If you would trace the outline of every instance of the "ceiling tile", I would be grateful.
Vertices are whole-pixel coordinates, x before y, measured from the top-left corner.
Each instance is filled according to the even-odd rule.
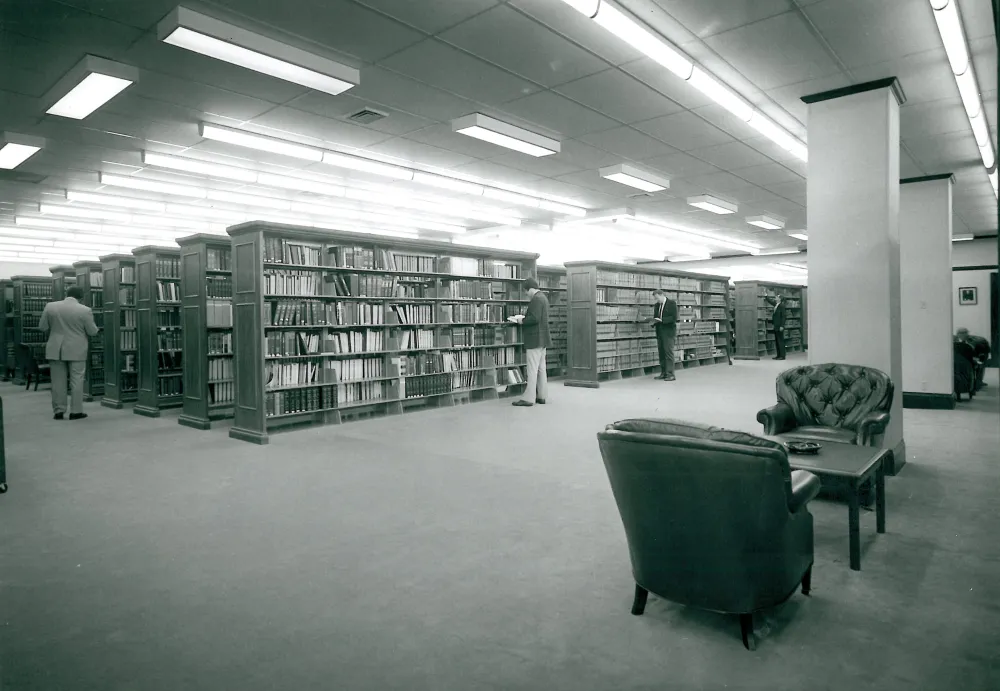
[[[618,125],[615,121],[550,91],[545,91],[505,104],[502,110],[570,138],[575,138],[585,134],[614,128]]]
[[[287,2],[254,1],[250,11],[247,0],[214,0],[230,7],[235,11],[251,15],[253,20],[266,28],[272,28],[315,43],[328,49],[367,62],[376,62],[422,40],[425,35],[350,0],[294,0],[291,8]]]
[[[678,20],[695,35],[703,38],[749,24],[788,11],[790,7],[788,0],[700,0],[696,2],[671,2],[665,7],[666,11]]]
[[[558,155],[539,157],[534,157],[518,152],[511,152],[489,159],[493,162],[519,170],[546,177],[554,177],[572,172],[578,171],[581,167],[559,159]]]
[[[591,20],[563,2],[552,2],[552,0],[508,0],[508,5],[544,24],[612,64],[617,65],[639,59],[643,54],[611,34]]]
[[[465,155],[475,158],[487,159],[504,154],[507,150],[502,147],[465,135],[454,132],[449,124],[439,124],[406,135],[406,138]]]
[[[668,178],[684,178],[711,173],[718,172],[718,168],[706,162],[684,153],[676,153],[643,161],[643,165],[648,166],[667,174]]]
[[[807,188],[806,179],[791,182],[775,183],[764,185],[765,189],[773,192],[793,202],[804,204],[806,200]]]
[[[211,113],[239,121],[249,120],[274,108],[274,104],[205,84],[154,72],[144,71],[140,80],[108,104],[113,107],[120,98],[125,98],[135,95],[163,103],[168,109],[172,103],[200,112]]]
[[[727,170],[765,164],[771,162],[769,158],[743,143],[739,142],[728,142],[724,144],[696,149],[689,152],[693,156],[706,161],[720,168]]]
[[[594,169],[613,164],[620,161],[620,157],[575,139],[568,139],[561,142],[561,152],[555,156],[560,160],[579,168]]]
[[[952,98],[957,95],[957,88],[943,46],[934,48],[902,58],[860,67],[851,70],[856,84],[892,76],[897,77],[906,96],[906,102],[910,105],[922,102]],[[940,46],[940,38],[933,45]]]
[[[732,114],[720,105],[714,104],[694,109],[691,111],[737,139],[747,139],[760,136],[760,132],[753,128],[746,122]]]
[[[59,0],[59,4],[71,6],[97,16],[103,17],[127,25],[144,30],[148,29],[170,12],[177,4],[177,0],[144,0],[140,2],[122,2],[110,3],[106,0]]]
[[[396,108],[419,116],[438,121],[445,121],[477,111],[477,105],[473,102],[420,83],[407,77],[379,67],[370,67],[361,70],[361,85],[352,89],[350,93],[353,97]]]
[[[763,154],[774,161],[788,165],[794,169],[791,163],[796,162],[801,163],[805,166],[805,162],[799,161],[794,154],[783,148],[768,138],[761,136],[756,138],[744,140],[743,143]]]
[[[365,148],[368,151],[400,159],[401,163],[410,162],[430,166],[449,168],[459,166],[474,160],[470,157],[403,138],[393,138]]]
[[[755,185],[729,172],[720,171],[719,172],[685,178],[688,183],[703,187],[708,191],[731,196],[736,196],[743,191],[755,187]]]
[[[538,87],[528,82],[467,54],[436,39],[428,39],[381,62],[384,66],[422,82],[441,88],[468,99],[491,105],[496,105],[538,91]]]
[[[380,104],[377,106],[371,105],[368,101],[346,94],[335,96],[320,91],[311,91],[287,103],[288,106],[326,117],[347,121],[348,116],[364,108],[370,108],[386,114],[387,117],[369,124],[357,125],[373,130],[399,136],[434,125],[434,121],[397,110]]]
[[[926,170],[931,171],[951,171],[958,167],[975,162],[981,163],[981,158],[974,138],[966,131],[929,137],[904,139],[907,148],[916,163]]]
[[[540,179],[531,183],[531,189],[539,192],[576,200],[590,208],[606,208],[614,205],[615,200],[599,193],[563,181],[548,179]]]
[[[455,171],[480,178],[485,181],[493,181],[522,186],[532,186],[533,181],[539,179],[540,176],[517,170],[488,161],[474,161],[467,164],[455,167]]]
[[[801,179],[800,175],[783,165],[776,163],[768,163],[764,164],[732,170],[734,174],[757,185],[764,185],[788,182],[793,182]]]
[[[477,16],[441,34],[441,39],[543,86],[550,87],[561,84],[604,70],[608,64],[567,40],[543,25],[509,7],[502,5]]]
[[[0,3],[0,24],[6,32],[32,38],[50,44],[51,51],[75,55],[74,64],[87,52],[111,59],[119,59],[125,50],[141,36],[142,32],[138,28],[104,18],[80,9],[50,0],[31,0],[30,2]]]
[[[608,196],[615,199],[617,204],[623,205],[627,203],[630,196],[638,194],[641,190],[602,178],[596,170],[577,172],[557,177],[556,180],[579,186]],[[669,190],[658,193],[653,193],[653,198],[661,194],[665,197],[671,196]]]
[[[585,135],[579,138],[587,143],[619,156],[638,161],[648,158],[676,153],[675,149],[647,135],[628,127],[621,127],[614,129]]]
[[[919,103],[912,105],[905,105],[899,109],[900,131],[903,138],[916,138],[954,132],[966,131],[972,136],[968,118],[964,107],[959,99]]]
[[[618,69],[610,69],[561,86],[556,91],[624,123],[628,124],[678,112],[682,107]]]
[[[496,5],[500,0],[464,0],[457,2],[450,0],[421,0],[417,2],[410,0],[356,0],[360,3],[410,25],[432,34],[438,33]]]
[[[740,72],[759,88],[765,90],[834,74],[840,70],[811,32],[799,14],[789,12],[707,38],[704,42],[733,65],[738,65]],[[849,24],[853,30],[858,24]]]
[[[839,0],[835,2],[823,2],[808,7],[802,10],[848,69],[903,57],[941,44],[930,3],[914,3],[895,1],[871,2],[867,0]]]
[[[252,120],[245,125],[246,129],[278,137],[284,137],[284,132],[329,143],[351,147],[366,147],[389,138],[386,134],[288,107],[278,107]]]
[[[691,86],[687,81],[680,78],[649,58],[644,57],[638,60],[621,65],[621,69],[635,77],[647,85],[685,108],[693,108],[714,103],[709,97]]]
[[[732,137],[693,113],[689,112],[682,112],[635,124],[636,128],[655,137],[681,151],[688,151],[698,148],[731,141]]]
[[[850,85],[851,81],[848,77],[842,74],[832,75],[767,90],[767,95],[801,123],[807,122],[808,116],[808,106],[801,101],[801,97],[824,92]]]

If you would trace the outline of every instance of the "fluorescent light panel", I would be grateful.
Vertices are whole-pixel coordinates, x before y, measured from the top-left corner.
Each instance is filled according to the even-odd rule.
[[[601,177],[648,192],[657,192],[669,188],[669,180],[627,164],[617,164],[617,165],[600,168],[599,173]]]
[[[714,213],[722,215],[734,213],[738,210],[738,205],[715,197],[710,195],[699,195],[686,198],[689,205]]]
[[[232,144],[243,147],[315,162],[320,162],[323,158],[323,150],[290,142],[273,137],[255,134],[231,128],[201,122],[199,129],[201,137]]]
[[[102,185],[127,188],[202,199],[206,198],[207,191],[203,188],[174,184],[134,177],[111,175],[100,173],[99,180]]]
[[[187,158],[142,151],[142,161],[144,165],[181,171],[230,180],[252,183],[256,182],[258,175],[256,171],[232,166],[217,164]]]
[[[975,236],[972,234],[959,234],[957,235],[953,235],[952,242],[970,241],[975,239]]]
[[[13,169],[45,147],[45,139],[41,138],[22,135],[12,132],[1,132],[0,137],[0,169]]]
[[[746,223],[768,230],[778,230],[783,228],[785,224],[783,219],[765,214],[747,217],[746,218]]]
[[[540,157],[559,153],[561,149],[560,143],[554,140],[479,113],[475,113],[453,120],[451,124],[453,131],[536,157]]]
[[[166,210],[166,204],[162,202],[110,195],[86,193],[73,190],[66,190],[66,201],[125,208],[162,213]]]
[[[805,233],[788,233],[789,236],[803,241],[807,241],[809,236]]]
[[[158,36],[161,41],[261,73],[333,95],[339,94],[360,83],[360,72],[356,69],[179,6],[158,24]]]
[[[45,110],[49,114],[78,120],[85,118],[133,83],[139,80],[139,71],[131,66],[86,54],[43,98],[43,103],[52,104]]]

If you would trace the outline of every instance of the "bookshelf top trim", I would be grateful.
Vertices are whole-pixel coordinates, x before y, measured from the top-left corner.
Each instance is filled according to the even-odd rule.
[[[600,261],[577,261],[566,263],[566,269],[572,268],[593,266],[600,270],[609,270],[627,273],[638,273],[650,275],[679,277],[684,278],[693,278],[728,283],[730,278],[722,275],[704,274],[673,269],[654,268],[629,264],[622,264]]]
[[[231,245],[231,237],[224,235],[200,233],[180,238],[175,241],[180,247],[184,247],[203,243],[207,245],[217,245],[229,248]]]
[[[124,254],[116,253],[114,254],[105,255],[100,257],[100,261],[102,264],[109,263],[116,261],[126,261],[134,264],[135,256],[128,254]]]
[[[738,281],[734,282],[736,286],[743,285],[760,285],[764,286],[785,288],[793,290],[800,290],[805,287],[801,285],[781,283],[766,281],[745,280],[747,281]]]
[[[426,252],[438,252],[449,255],[464,255],[472,257],[528,261],[537,259],[539,255],[534,253],[453,244],[449,242],[395,237],[343,231],[326,230],[283,224],[255,221],[251,221],[227,228],[227,233],[233,238],[258,232],[273,233],[285,236],[281,239],[325,243],[338,242],[347,242],[360,244],[383,245],[392,250],[407,249]]]
[[[50,276],[43,277],[39,276],[34,276],[18,275],[16,276],[12,276],[10,280],[12,281],[33,282],[52,282],[53,278]]]
[[[74,269],[78,269],[85,268],[90,269],[95,268],[100,269],[102,265],[100,261],[95,261],[85,260],[76,262],[72,265]]]
[[[552,274],[562,276],[566,275],[567,271],[566,267],[546,265],[538,265],[536,269],[538,274]]]
[[[53,266],[49,268],[50,272],[54,274],[59,273],[75,273],[75,268],[71,265],[59,265],[57,266]]]
[[[180,252],[180,248],[174,248],[162,246],[142,246],[134,249],[132,251],[133,256],[137,257],[141,255],[152,254],[161,254],[175,256],[179,256]]]

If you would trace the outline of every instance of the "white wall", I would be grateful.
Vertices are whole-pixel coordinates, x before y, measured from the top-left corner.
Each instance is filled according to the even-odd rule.
[[[952,182],[948,178],[900,185],[899,233],[900,241],[900,312],[902,359],[902,392],[953,395],[952,346],[953,323],[951,290],[952,286],[952,245],[952,233]]]
[[[997,236],[986,238],[981,238],[970,241],[954,242],[952,250],[952,265],[956,267],[969,266],[993,266],[998,264],[998,249]]]
[[[47,277],[51,276],[50,267],[54,265],[53,263],[47,264],[39,264],[12,262],[4,262],[0,261],[0,278],[10,278],[14,276],[34,276]]]
[[[954,331],[962,327],[967,328],[973,334],[991,340],[990,325],[990,274],[997,272],[993,270],[958,271],[952,272],[952,297],[954,321]],[[978,303],[974,306],[963,306],[959,304],[959,290],[963,287],[978,287]],[[1000,344],[992,344],[999,347]]]

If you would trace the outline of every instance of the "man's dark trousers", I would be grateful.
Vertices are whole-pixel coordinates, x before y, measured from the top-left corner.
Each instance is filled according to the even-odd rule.
[[[659,361],[661,369],[661,376],[674,377],[674,345],[676,337],[676,325],[671,325],[667,326],[657,325],[655,330],[657,339]]]
[[[780,358],[785,358],[786,353],[785,344],[785,333],[783,329],[781,330],[775,329],[775,340],[777,355]]]

